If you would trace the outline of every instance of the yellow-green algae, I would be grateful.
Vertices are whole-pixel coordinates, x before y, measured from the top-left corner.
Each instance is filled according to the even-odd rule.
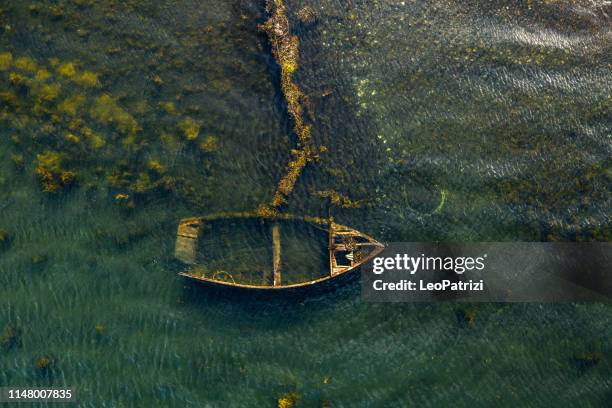
[[[119,130],[127,135],[132,136],[139,132],[141,130],[138,124],[134,118],[117,104],[116,100],[106,93],[96,99],[94,104],[91,108],[89,113],[92,118],[98,121],[106,124],[111,123],[115,124]]]
[[[311,136],[311,125],[305,124],[303,103],[307,100],[305,95],[294,81],[293,76],[298,69],[299,49],[299,37],[290,34],[290,28],[285,6],[283,0],[267,0],[266,5],[270,18],[259,27],[267,33],[275,59],[281,69],[281,88],[287,104],[287,109],[293,121],[294,131],[298,139],[298,148],[292,151],[293,159],[289,162],[287,171],[278,184],[277,189],[270,204],[264,204],[257,210],[264,214],[274,212],[286,201],[286,197],[291,194],[299,176],[307,163],[318,158],[318,154],[323,151],[315,149]]]
[[[51,73],[46,69],[42,68],[43,69],[39,69],[36,73],[36,78],[35,76],[36,81],[43,82],[50,78],[51,77]]]
[[[277,403],[278,408],[291,408],[295,407],[297,403],[299,398],[298,394],[294,392],[290,392],[283,395],[278,399],[278,405]]]
[[[21,330],[16,327],[12,325],[10,325],[5,328],[3,333],[0,337],[0,348],[4,351],[8,351],[17,348],[21,347],[22,343],[21,336]]]
[[[200,144],[200,148],[203,152],[208,153],[213,152],[218,149],[218,145],[217,140],[214,136],[208,135]]]
[[[2,52],[4,53],[0,53],[0,71],[6,71],[11,68],[13,59],[13,57],[12,53],[8,52]]]
[[[74,63],[70,62],[71,63],[65,63],[60,65],[57,69],[58,73],[63,76],[69,78],[74,78],[76,75],[76,68]]]
[[[177,114],[177,109],[175,103],[171,101],[167,102],[160,103],[160,107],[166,112],[169,114],[173,115]]]
[[[347,209],[352,208],[357,208],[361,207],[362,203],[361,202],[352,200],[348,197],[334,190],[326,190],[324,191],[318,191],[316,194],[317,196],[328,199],[331,205],[338,207],[347,208]]]
[[[23,149],[22,153],[11,156],[18,158],[13,161],[16,167],[24,168],[25,155],[32,155],[36,160],[35,171],[41,183],[42,191],[49,193],[59,193],[78,180],[86,186],[110,187],[122,190],[115,201],[129,208],[134,208],[138,195],[158,189],[178,189],[177,193],[189,200],[202,202],[197,189],[183,178],[169,174],[167,165],[159,159],[141,159],[147,144],[142,132],[142,128],[134,114],[146,114],[151,110],[146,101],[134,108],[133,114],[120,103],[120,98],[106,92],[95,93],[95,89],[102,87],[99,74],[92,71],[78,69],[79,62],[63,62],[56,58],[51,58],[47,65],[27,57],[15,56],[10,52],[0,52],[0,124],[20,132],[11,136],[16,148]],[[176,131],[182,132],[189,141],[195,143],[193,152],[210,153],[218,149],[217,139],[212,136],[201,134],[201,126],[197,120],[191,117],[184,117],[172,101],[159,106],[159,112],[171,114],[172,121],[159,128],[159,135],[151,138],[161,140],[166,148],[175,151],[182,142],[171,135]],[[113,152],[120,147],[126,160],[118,160]],[[21,143],[31,136],[37,143]]]
[[[81,107],[85,105],[86,101],[86,97],[83,95],[76,95],[68,97],[58,104],[57,109],[61,113],[72,116],[76,116]]]
[[[20,70],[31,72],[36,72],[38,68],[37,64],[30,58],[28,57],[20,57],[14,60],[14,67]]]
[[[189,117],[187,117],[179,123],[179,127],[183,132],[187,140],[192,141],[196,140],[198,138],[200,131],[200,125],[196,121]]]
[[[71,185],[75,181],[76,175],[74,172],[66,170],[62,167],[62,162],[63,158],[61,154],[53,151],[47,151],[36,155],[37,163],[36,172],[40,177],[44,192],[53,193],[63,188]]]
[[[74,77],[74,82],[83,86],[88,87],[96,87],[100,86],[100,83],[98,75],[90,71],[85,71],[80,75]]]

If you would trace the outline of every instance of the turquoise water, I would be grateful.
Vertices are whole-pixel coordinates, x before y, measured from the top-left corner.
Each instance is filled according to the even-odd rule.
[[[245,211],[271,199],[295,143],[278,84],[278,71],[264,36],[255,26],[264,19],[262,2],[154,1],[0,1],[0,154],[0,227],[7,235],[0,247],[0,385],[73,386],[81,406],[277,406],[280,398],[295,394],[299,406],[603,406],[611,400],[611,307],[597,304],[538,305],[364,304],[356,276],[325,290],[269,297],[192,285],[175,275],[185,267],[173,259],[176,227],[180,218],[222,211]],[[285,210],[298,214],[325,215],[328,206],[318,193],[332,189],[363,204],[360,209],[333,208],[335,219],[384,241],[611,240],[611,5],[602,1],[555,2],[287,1],[289,15],[302,46],[296,80],[309,97],[314,141],[329,148],[319,162],[305,169]],[[310,6],[318,17],[315,25],[300,24],[294,16],[302,6]],[[40,168],[51,173],[55,193],[43,193]]]

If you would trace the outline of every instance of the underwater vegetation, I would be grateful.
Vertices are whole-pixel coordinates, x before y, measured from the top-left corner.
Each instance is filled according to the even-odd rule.
[[[272,15],[260,28],[267,33],[274,57],[280,68],[280,77],[281,87],[287,106],[287,110],[293,121],[294,131],[298,140],[298,148],[291,151],[293,158],[288,165],[286,174],[282,177],[268,209],[261,207],[259,211],[264,212],[274,211],[286,202],[286,197],[290,195],[302,171],[307,164],[317,159],[319,154],[326,151],[325,147],[316,148],[311,137],[311,125],[305,123],[304,114],[304,105],[308,103],[306,96],[295,82],[293,76],[299,65],[299,38],[291,34],[289,22],[286,12],[286,8],[282,0],[268,0],[266,3],[267,11]]]
[[[597,351],[590,352],[580,353],[574,356],[571,360],[577,368],[581,370],[585,370],[593,367],[599,364],[604,358],[604,353]]]
[[[19,348],[22,344],[21,335],[21,330],[15,326],[9,325],[4,330],[4,331],[0,337],[0,348],[4,351],[9,351],[15,348]]]
[[[293,392],[289,393],[287,393],[282,396],[278,399],[278,408],[291,408],[295,407],[298,401],[298,397],[297,393]]]
[[[456,309],[455,314],[458,324],[462,327],[474,327],[476,320],[476,311],[472,308],[464,307]]]
[[[103,81],[98,73],[82,68],[79,62],[65,62],[53,57],[44,63],[25,56],[16,56],[6,51],[0,53],[0,121],[11,133],[10,137],[17,152],[11,156],[14,166],[22,170],[29,168],[26,163],[35,162],[34,169],[44,193],[57,194],[78,183],[87,188],[115,188],[115,202],[130,209],[136,205],[136,199],[156,190],[171,190],[186,199],[193,198],[187,182],[180,176],[174,175],[167,161],[170,155],[158,149],[151,151],[153,145],[160,145],[174,152],[181,143],[201,156],[211,154],[219,148],[218,140],[210,134],[201,134],[201,124],[189,116],[183,116],[173,102],[159,103],[158,113],[168,118],[157,130],[158,134],[145,132],[138,119],[139,108],[130,112],[121,102],[121,97],[104,91]]]
[[[200,125],[191,118],[188,117],[181,121],[178,126],[183,132],[187,140],[192,141],[196,140],[198,138],[200,131]]]
[[[61,188],[67,187],[75,181],[76,176],[74,172],[63,169],[61,165],[62,157],[59,153],[55,152],[47,151],[36,156],[38,164],[36,168],[36,172],[39,176],[41,180],[43,191],[49,193],[57,192]]]
[[[10,245],[12,238],[11,234],[7,231],[3,229],[0,229],[0,250],[3,249],[8,248]]]
[[[54,376],[54,370],[56,366],[57,362],[54,358],[50,356],[45,354],[38,357],[34,363],[35,372],[35,376],[40,379],[44,379],[51,380]]]
[[[0,52],[0,121],[7,129],[15,151],[11,156],[15,168],[35,174],[44,193],[50,196],[62,193],[77,185],[86,189],[110,188],[111,202],[131,210],[151,193],[169,191],[183,201],[199,206],[208,198],[206,189],[202,188],[214,154],[221,146],[217,135],[199,113],[203,108],[196,103],[188,105],[181,102],[204,89],[203,85],[186,85],[172,95],[160,93],[170,79],[152,63],[147,64],[156,72],[149,77],[156,85],[161,100],[154,103],[128,96],[120,90],[113,90],[110,78],[118,72],[93,71],[91,62],[53,57],[44,59],[21,55],[9,46],[7,50]],[[270,201],[258,209],[259,213],[271,215],[285,204],[304,168],[328,150],[325,146],[315,147],[311,136],[312,125],[307,123],[306,112],[310,112],[308,98],[294,79],[299,63],[300,46],[298,37],[291,33],[286,7],[282,1],[268,1],[267,6],[268,20],[258,27],[268,35],[274,57],[280,68],[280,85],[297,140],[297,145]],[[55,8],[37,5],[26,10],[38,21],[52,15],[52,21],[73,21],[79,8],[98,8],[94,2],[87,2],[74,9],[68,6]],[[189,34],[193,44],[207,47],[217,34],[218,27],[208,26],[200,32]],[[177,155],[188,151],[197,169],[184,172],[174,165]],[[306,7],[295,15],[304,26],[315,24],[317,16],[313,9]],[[164,56],[160,49],[159,58],[173,57],[167,64],[174,71],[187,61],[175,52]],[[129,47],[157,50],[155,43],[147,44],[140,39],[129,37]],[[211,89],[230,90],[231,81],[221,84],[215,79],[210,81]],[[108,57],[121,55],[126,50],[110,47],[101,51]],[[347,208],[353,208],[352,202],[348,199],[331,201]],[[85,29],[79,28],[78,36],[85,39],[90,38]]]
[[[260,2],[178,2],[63,0],[44,0],[33,2],[3,2],[6,18],[0,14],[1,50],[12,51],[6,70],[0,72],[0,138],[6,152],[1,187],[15,203],[6,209],[0,197],[0,214],[18,221],[0,219],[0,226],[13,238],[8,251],[0,250],[1,297],[9,307],[0,308],[0,383],[24,384],[54,378],[53,385],[75,386],[83,406],[184,406],[470,406],[477,394],[481,404],[564,405],[564,396],[578,397],[584,405],[601,406],[609,399],[609,308],[595,305],[473,305],[456,316],[457,306],[367,305],[359,301],[358,286],[344,284],[333,293],[280,302],[254,302],[239,296],[226,298],[173,281],[172,247],[176,216],[222,210],[238,210],[269,202],[291,158],[283,120],[278,120],[267,63],[255,25],[262,20]],[[444,40],[440,30],[467,26],[443,13],[454,5],[479,19],[472,2],[407,2],[406,10],[396,2],[346,2],[330,11],[314,6],[320,16],[315,30],[293,27],[294,11],[306,2],[285,2],[294,33],[299,36],[299,62],[292,80],[316,102],[316,122],[302,100],[303,115],[312,125],[312,139],[333,151],[304,168],[286,205],[312,215],[321,209],[315,193],[342,205],[344,192],[362,206],[377,198],[372,209],[342,211],[343,224],[360,226],[386,240],[444,240],[459,237],[463,228],[473,228],[472,238],[509,239],[524,220],[521,195],[539,195],[530,203],[544,208],[557,193],[556,208],[560,211],[572,191],[554,188],[572,174],[554,168],[529,171],[515,196],[517,180],[495,178],[490,196],[485,185],[466,181],[479,176],[444,163],[456,146],[472,143],[477,150],[506,143],[513,135],[500,129],[472,132],[489,118],[479,110],[465,130],[440,122],[449,109],[441,95],[456,76],[479,78],[492,72],[482,68],[443,77],[447,58],[491,61],[500,68],[517,57],[498,46],[500,57],[467,40],[464,49],[477,48],[476,53],[463,53],[458,44],[436,52],[434,41]],[[383,75],[386,87],[371,79],[371,108],[389,107],[392,89],[413,97],[400,109],[358,115],[351,77],[365,75],[368,67],[349,68],[360,61]],[[384,180],[386,155],[377,159],[379,121],[402,130],[405,152],[398,176]],[[59,154],[58,191],[43,194],[40,176],[36,175],[37,155]],[[501,86],[474,86],[444,93],[460,115],[474,94],[508,92]],[[407,205],[425,214],[437,205],[440,191],[428,187],[418,200],[419,185],[442,185],[450,191],[438,217],[398,219]],[[581,201],[606,199],[604,177],[575,174],[587,183]],[[541,106],[560,116],[581,102],[555,94]],[[35,97],[28,84],[33,79],[49,85],[41,107],[52,111],[33,116]],[[511,197],[512,208],[488,216],[474,199],[506,202]],[[592,126],[608,124],[609,103],[600,98],[601,109],[593,112]],[[201,191],[220,191],[230,186],[238,192],[200,201]],[[90,69],[100,85],[86,86],[74,80]],[[480,2],[480,8],[516,8],[519,2]],[[555,75],[549,66],[561,66],[562,59],[545,57],[542,73]],[[381,64],[401,47],[404,65]],[[198,138],[189,141],[181,123],[199,126]],[[478,105],[507,117],[504,109],[479,98]],[[564,56],[565,50],[545,45],[538,54]],[[71,185],[61,187],[61,170],[76,173]],[[14,62],[25,55],[37,64],[38,72],[26,70],[28,61]],[[542,150],[559,147],[558,138],[541,141]],[[37,369],[36,362],[46,355],[52,369]],[[509,235],[496,232],[501,222],[512,223]],[[531,143],[523,125],[516,144]],[[208,203],[196,209],[181,206],[186,196],[190,203]],[[579,84],[589,96],[597,92],[595,85]],[[384,14],[390,7],[396,8],[401,21]],[[603,337],[602,347],[590,347],[589,339]],[[3,337],[9,324],[22,334]],[[406,183],[406,193],[391,198],[401,183]],[[7,24],[17,27],[14,37],[1,29]],[[529,47],[521,47],[520,60],[530,58]],[[29,4],[39,17],[27,22]],[[517,129],[522,116],[516,114],[509,122]],[[434,65],[428,66],[422,55],[430,51]],[[421,19],[414,16],[414,5],[425,10]],[[576,56],[563,64],[572,70]],[[554,157],[575,157],[566,150]],[[467,38],[455,30],[451,39]],[[465,160],[481,156],[472,150]],[[534,126],[548,126],[539,118]],[[508,154],[498,150],[500,162]],[[427,99],[430,89],[439,93]]]
[[[312,7],[306,6],[300,9],[297,13],[298,18],[301,23],[308,26],[313,24],[316,23],[318,17],[315,11]]]
[[[544,176],[543,180],[562,179],[564,183],[553,183],[537,179],[505,178],[496,186],[506,202],[510,203],[516,206],[527,205],[540,209],[545,214],[538,221],[542,239],[548,241],[562,241],[567,240],[580,242],[587,241],[600,241],[604,242],[612,240],[612,226],[608,223],[597,223],[596,214],[591,209],[593,203],[607,201],[609,193],[606,186],[612,185],[612,175],[610,171],[610,158],[602,163],[585,162],[581,168],[561,168],[543,165],[538,168],[539,175]],[[555,152],[559,157],[570,156],[571,152],[565,152],[563,147],[555,147]],[[556,212],[564,215],[553,220],[548,220]],[[567,210],[581,211],[582,215],[572,214]],[[580,157],[574,156],[574,161],[578,163],[584,160]]]
[[[360,201],[355,201],[344,195],[334,190],[317,191],[316,194],[317,196],[328,199],[331,205],[338,207],[349,209],[350,208],[360,208],[364,204]]]

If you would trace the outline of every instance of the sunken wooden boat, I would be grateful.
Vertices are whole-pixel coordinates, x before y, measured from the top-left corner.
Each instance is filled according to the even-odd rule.
[[[177,259],[190,266],[189,270],[178,274],[197,281],[219,285],[243,288],[273,290],[306,287],[329,280],[357,269],[384,250],[384,245],[367,235],[350,227],[335,223],[332,219],[279,214],[267,216],[246,212],[212,214],[207,216],[182,219],[178,227],[175,254]]]

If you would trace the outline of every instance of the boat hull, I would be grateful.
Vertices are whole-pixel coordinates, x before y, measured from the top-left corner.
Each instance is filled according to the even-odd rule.
[[[305,217],[286,214],[267,217],[250,213],[220,213],[202,217],[195,217],[182,220],[178,229],[175,256],[184,263],[191,266],[191,270],[180,272],[179,275],[194,281],[217,286],[268,291],[311,287],[354,271],[384,250],[384,245],[367,235],[349,227],[333,222],[333,220],[316,217]],[[203,230],[205,225],[221,221],[239,221],[241,220],[257,220],[270,226],[271,250],[271,269],[268,280],[263,283],[257,283],[233,277],[231,273],[224,270],[213,272],[200,268],[198,262],[198,243],[204,234]],[[322,259],[328,266],[312,279],[291,280],[287,278],[287,266],[283,271],[281,261],[282,233],[278,223],[299,223],[299,222],[311,224],[325,232],[327,241],[325,251],[326,260]]]

